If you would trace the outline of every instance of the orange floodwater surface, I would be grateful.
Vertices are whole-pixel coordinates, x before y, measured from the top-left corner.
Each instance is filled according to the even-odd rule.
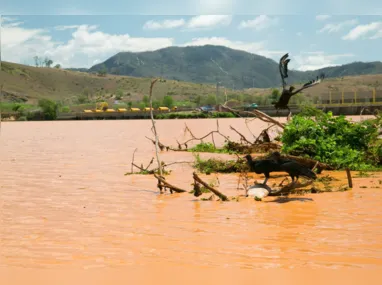
[[[92,272],[91,276],[103,284],[116,284],[117,279],[124,279],[125,284],[161,284],[159,276],[176,276],[182,284],[194,278],[201,278],[199,284],[229,283],[253,284],[266,274],[270,279],[264,279],[266,284],[292,284],[275,272],[289,273],[295,270],[301,272],[300,284],[322,283],[307,272],[326,269],[330,273],[362,270],[359,277],[382,282],[382,174],[376,172],[367,177],[360,177],[353,171],[353,190],[316,194],[292,195],[287,198],[267,197],[262,201],[241,197],[238,202],[203,201],[187,193],[159,195],[156,179],[151,175],[123,175],[131,170],[132,155],[135,149],[135,164],[146,166],[155,154],[155,146],[145,136],[152,137],[150,120],[85,121],[3,122],[1,126],[0,149],[0,284],[42,284],[43,276],[56,276],[56,280],[46,284],[59,284],[73,272],[80,274]],[[201,136],[216,128],[216,119],[158,120],[156,124],[161,142],[174,147],[191,137],[185,130],[185,122],[196,136]],[[184,162],[168,167],[173,171],[165,180],[184,189],[192,190],[192,166],[186,162],[193,162],[193,153],[166,151],[159,153],[163,162]],[[216,187],[228,196],[244,195],[243,190],[237,189],[238,174],[201,175],[202,180],[219,182]],[[233,126],[249,138],[254,138],[242,119],[219,119],[220,131],[235,141],[240,137],[228,127]],[[334,172],[323,171],[321,175],[329,174],[339,179],[339,184],[347,185],[346,173],[342,171]],[[248,125],[255,136],[267,125],[255,119]],[[349,282],[356,281],[345,274],[332,284],[367,284]],[[236,158],[227,154],[214,154],[200,153],[201,157]],[[77,280],[67,284],[96,284],[94,280],[81,283]],[[222,144],[224,140],[217,135],[213,138],[217,144]],[[265,177],[253,174],[253,178],[262,181]],[[28,274],[35,275],[34,279],[25,279]],[[181,275],[182,270],[189,271],[188,275]],[[262,270],[263,275],[250,274]],[[272,173],[268,185],[273,184]],[[271,283],[276,276],[280,281]]]

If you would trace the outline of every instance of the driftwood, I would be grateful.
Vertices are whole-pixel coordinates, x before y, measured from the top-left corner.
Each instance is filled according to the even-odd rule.
[[[158,176],[158,175],[154,173],[155,178],[157,178],[158,182],[157,186],[159,189],[161,194],[162,192],[163,194],[163,190],[166,190],[164,189],[169,188],[171,193],[174,191],[178,193],[182,193],[187,192],[187,191],[173,185],[167,182],[163,176]]]
[[[154,174],[159,172],[159,167],[149,170],[149,167],[153,164],[154,160],[154,156],[150,161],[149,163],[144,169],[143,164],[140,166],[139,166],[134,162],[135,156],[135,154],[137,150],[137,148],[133,151],[131,166],[131,171],[126,173],[125,174],[125,175],[138,174],[143,174],[141,173],[148,174]],[[181,161],[168,163],[164,163],[162,160],[161,165],[162,172],[163,171],[165,171],[165,167],[176,164],[191,164],[194,162],[186,161]],[[135,173],[134,171],[134,167],[140,170],[138,173]]]
[[[274,190],[270,191],[268,196],[275,196],[286,195],[290,193],[291,191],[296,189],[305,187],[312,184],[314,182],[311,180],[309,180],[304,183],[297,183],[293,182],[289,184],[285,185],[285,186],[278,190]]]
[[[193,172],[193,177],[195,182],[202,184],[202,185],[213,193],[217,196],[223,201],[228,201],[228,197],[220,192],[214,188],[210,186],[199,177],[196,173],[197,172]]]

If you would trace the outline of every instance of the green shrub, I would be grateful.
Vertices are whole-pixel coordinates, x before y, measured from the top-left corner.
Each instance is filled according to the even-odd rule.
[[[378,155],[381,151],[381,144],[376,145],[378,131],[377,133],[378,126],[382,126],[378,120],[365,120],[361,122],[351,122],[344,117],[346,116],[333,117],[332,113],[325,113],[319,110],[306,107],[300,114],[296,115],[287,124],[282,135],[281,140],[283,144],[282,151],[294,155],[305,155],[321,162],[330,164],[340,169],[347,167],[353,170],[363,170],[375,167],[379,160]]]
[[[54,120],[57,118],[58,104],[48,99],[41,99],[38,101],[38,105],[42,110],[43,115],[45,120]]]
[[[68,106],[62,106],[60,112],[65,113],[70,113],[70,107]]]
[[[25,116],[21,116],[16,120],[19,121],[27,121],[27,117]]]

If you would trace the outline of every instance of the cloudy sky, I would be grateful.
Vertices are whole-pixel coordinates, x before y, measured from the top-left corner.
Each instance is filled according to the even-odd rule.
[[[290,67],[295,69],[306,70],[358,61],[371,61],[382,60],[382,15],[330,15],[330,13],[319,15],[278,15],[268,14],[246,15],[224,13],[223,15],[208,15],[209,7],[223,7],[222,12],[234,11],[233,1],[221,0],[219,5],[213,0],[198,9],[199,14],[188,15],[146,15],[150,9],[137,15],[101,15],[102,7],[95,8],[91,6],[93,10],[78,6],[65,7],[60,10],[55,6],[49,11],[46,5],[39,13],[35,6],[28,10],[29,15],[24,14],[29,2],[25,2],[24,11],[18,10],[20,6],[2,6],[1,35],[1,54],[2,60],[32,65],[34,55],[52,58],[55,63],[59,63],[64,67],[88,67],[105,60],[120,51],[148,51],[171,46],[203,45],[208,44],[221,45],[262,55],[277,60],[284,52],[289,52],[292,59]],[[103,1],[104,14],[109,7],[108,2]],[[163,11],[158,8],[158,14]]]

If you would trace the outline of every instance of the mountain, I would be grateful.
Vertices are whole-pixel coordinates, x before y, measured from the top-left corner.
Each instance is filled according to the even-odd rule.
[[[267,88],[281,85],[281,81],[277,62],[271,59],[239,50],[235,50],[222,46],[205,45],[205,46],[171,47],[160,49],[155,51],[134,53],[132,52],[121,52],[113,56],[102,63],[95,65],[89,69],[89,72],[98,72],[104,69],[109,74],[127,75],[137,77],[162,77],[168,79],[198,83],[208,83],[215,84],[219,81],[226,87],[238,89],[249,88]],[[326,77],[340,77],[352,75],[382,74],[382,62],[355,62],[346,65],[324,68],[319,70],[302,72],[303,71],[290,70],[287,84],[305,82],[314,78],[321,72],[325,72]]]

